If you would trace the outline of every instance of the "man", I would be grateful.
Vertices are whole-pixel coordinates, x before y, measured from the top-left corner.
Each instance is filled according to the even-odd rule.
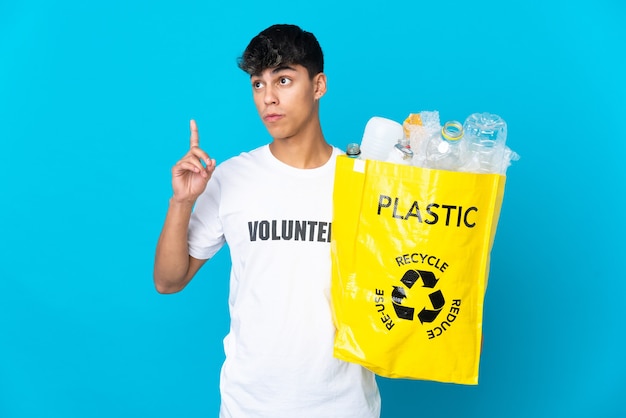
[[[374,375],[360,366],[335,359],[332,353],[334,334],[330,302],[332,190],[336,157],[342,152],[326,143],[319,120],[319,100],[326,92],[326,76],[323,72],[323,53],[314,35],[292,25],[273,25],[252,39],[238,65],[250,75],[253,98],[258,112],[272,139],[271,143],[228,160],[218,166],[200,146],[197,125],[191,120],[190,150],[172,169],[173,194],[156,252],[154,279],[157,290],[163,294],[180,291],[207,260],[228,242],[232,260],[229,303],[231,326],[224,343],[226,358],[221,373],[221,417],[346,417],[360,418],[379,417],[380,399]]]

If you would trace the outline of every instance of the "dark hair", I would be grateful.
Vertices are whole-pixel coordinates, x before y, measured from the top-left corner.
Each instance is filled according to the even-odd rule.
[[[278,24],[265,29],[252,39],[246,48],[243,54],[238,60],[238,67],[250,75],[260,75],[265,69],[286,65],[301,65],[306,68],[311,78],[324,70],[323,54],[320,46],[314,35],[294,25]]]

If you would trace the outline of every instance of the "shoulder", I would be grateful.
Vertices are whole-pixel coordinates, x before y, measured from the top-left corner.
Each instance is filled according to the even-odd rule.
[[[333,147],[333,149],[329,163],[330,164],[334,167],[336,164],[337,157],[342,156],[340,155],[345,155],[345,151],[342,150],[335,146],[331,146]]]
[[[333,145],[331,145],[333,149],[332,157],[334,158],[338,156],[339,155],[344,155],[345,153],[345,151]]]
[[[243,152],[238,155],[228,159],[219,164],[216,169],[216,173],[222,171],[239,170],[246,167],[257,165],[267,160],[269,151],[268,145],[264,145],[248,152]]]
[[[230,188],[236,190],[249,184],[256,184],[258,180],[267,176],[271,171],[268,154],[270,154],[268,146],[265,145],[229,158],[218,164],[209,183],[214,183],[214,187],[225,188]]]

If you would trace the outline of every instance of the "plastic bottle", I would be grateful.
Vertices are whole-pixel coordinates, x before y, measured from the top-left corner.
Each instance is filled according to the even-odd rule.
[[[439,135],[441,128],[438,111],[420,111],[422,112],[409,114],[403,123],[404,137],[409,139],[409,144],[413,153],[412,165],[423,167],[425,166],[426,150],[428,142],[433,135]]]
[[[412,165],[414,154],[409,143],[409,139],[405,137],[398,141],[398,142],[391,150],[386,160],[384,161],[405,165]]]
[[[505,162],[506,157],[505,146],[507,131],[507,126],[505,121],[498,115],[485,112],[472,114],[465,120],[463,128],[465,139],[472,160],[468,163],[468,171],[483,173],[494,173],[503,174],[508,165],[508,161]]]
[[[384,161],[388,157],[389,151],[404,135],[403,128],[401,124],[390,119],[374,116],[367,122],[360,146],[361,150],[361,158],[366,159],[370,159]]]
[[[463,127],[459,121],[447,121],[441,129],[440,134],[434,136],[429,140],[426,151],[426,158],[425,165],[429,168],[455,171],[459,171],[464,164],[464,151],[462,147]]]
[[[349,158],[360,159],[361,153],[360,145],[357,143],[349,143],[347,146],[346,150],[346,154]]]

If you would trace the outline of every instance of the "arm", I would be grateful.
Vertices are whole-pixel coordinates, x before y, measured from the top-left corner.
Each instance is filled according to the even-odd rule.
[[[158,293],[174,293],[180,291],[186,286],[206,260],[198,260],[189,255],[187,240],[187,230],[193,205],[185,202],[177,202],[173,196],[170,201],[166,219],[157,244],[154,268],[154,283]]]
[[[168,210],[163,228],[157,244],[153,275],[155,287],[159,293],[173,293],[182,290],[206,261],[196,259],[190,256],[188,251],[187,232],[193,206],[198,197],[204,190],[215,168],[215,161],[210,159],[208,155],[199,148],[199,139],[196,123],[192,120],[190,124],[191,133],[190,142],[190,150],[172,169],[172,185],[174,194],[170,200]],[[203,160],[207,166],[202,164]]]

